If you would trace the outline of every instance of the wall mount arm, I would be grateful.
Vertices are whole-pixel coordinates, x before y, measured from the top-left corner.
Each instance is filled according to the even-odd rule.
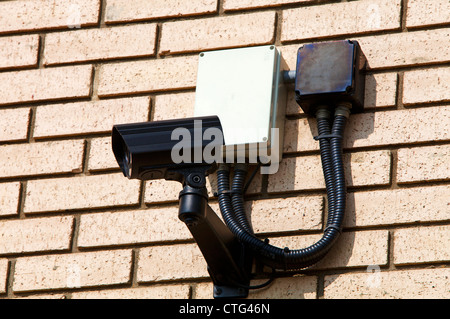
[[[208,198],[206,186],[206,178],[207,172],[211,170],[211,166],[202,166],[198,167],[186,168],[171,171],[171,177],[166,178],[176,180],[182,183],[184,187],[179,196],[179,219],[185,223],[192,235],[203,255],[207,263],[209,273],[214,285],[214,298],[246,298],[248,294],[252,261],[252,257],[243,245],[214,212],[208,204]]]

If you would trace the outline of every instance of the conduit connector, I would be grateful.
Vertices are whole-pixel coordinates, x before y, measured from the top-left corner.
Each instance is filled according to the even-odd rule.
[[[331,117],[331,113],[329,107],[326,105],[321,105],[317,107],[316,116],[317,119],[330,119]]]
[[[296,70],[288,70],[283,72],[283,79],[285,83],[294,83],[296,78]]]
[[[352,103],[348,102],[342,102],[338,104],[335,110],[335,116],[344,116],[348,119],[350,115],[352,106]]]

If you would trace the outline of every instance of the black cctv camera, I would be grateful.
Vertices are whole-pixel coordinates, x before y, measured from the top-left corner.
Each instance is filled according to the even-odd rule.
[[[112,130],[112,148],[116,159],[124,175],[130,179],[150,180],[158,179],[178,180],[176,170],[193,167],[206,166],[214,167],[216,162],[220,162],[224,141],[221,123],[217,116],[208,116],[182,119],[115,125]]]
[[[247,254],[243,259],[242,248],[233,234],[213,211],[208,204],[208,197],[205,177],[216,169],[216,163],[221,163],[223,158],[222,148],[224,144],[222,127],[218,116],[206,116],[181,119],[117,125],[113,126],[112,133],[112,149],[118,163],[124,175],[130,179],[150,180],[157,179],[176,180],[183,183],[183,189],[179,194],[179,219],[185,223],[199,246],[208,264],[208,270],[215,285],[216,296],[225,297],[247,297],[248,289],[241,288],[235,284],[249,285],[249,274],[251,267],[251,255]]]
[[[328,218],[321,238],[307,248],[293,249],[277,247],[255,235],[246,213],[244,197],[248,185],[254,174],[246,181],[249,163],[266,164],[263,160],[254,161],[252,140],[268,149],[267,122],[270,130],[274,129],[272,148],[282,151],[282,143],[278,146],[278,127],[282,128],[285,117],[280,106],[284,103],[279,74],[282,70],[282,60],[273,46],[262,47],[260,54],[251,47],[251,52],[221,50],[214,53],[202,53],[196,95],[196,114],[218,114],[222,120],[223,128],[218,116],[199,117],[175,120],[119,125],[113,126],[112,137],[113,152],[124,175],[129,178],[145,180],[156,179],[177,180],[183,183],[183,190],[178,194],[179,205],[178,218],[184,222],[193,236],[208,265],[208,272],[214,284],[214,298],[246,298],[250,289],[258,289],[268,286],[275,277],[276,270],[288,271],[305,269],[314,265],[326,256],[341,234],[345,215],[347,191],[342,155],[344,132],[350,113],[362,112],[364,105],[364,76],[366,61],[357,42],[344,40],[304,45],[298,50],[297,69],[288,79],[294,78],[296,99],[305,114],[316,118],[319,135],[314,137],[319,143],[328,202]],[[217,197],[222,219],[217,216],[208,203],[209,197],[204,178],[216,169],[216,163],[221,163],[217,170]],[[257,66],[259,71],[268,70],[267,74],[260,73],[264,83],[247,87],[248,63],[259,60],[270,61]],[[256,286],[250,285],[253,270],[261,269],[265,266],[272,268],[273,274],[265,283]],[[257,85],[271,91],[270,99],[260,99],[254,103],[254,89]],[[265,129],[256,139],[234,127]],[[234,86],[237,73],[246,80]],[[225,145],[223,130],[227,131],[227,140],[230,145]],[[229,156],[231,149],[237,151],[237,157]],[[232,72],[218,75],[218,69]],[[281,156],[276,156],[272,164],[277,163]],[[281,103],[276,108],[274,102],[279,99]],[[270,116],[263,112],[270,108]],[[223,159],[231,160],[230,164],[224,163]],[[221,101],[216,103],[218,95]],[[256,107],[245,107],[250,104]],[[249,95],[240,93],[247,91]]]

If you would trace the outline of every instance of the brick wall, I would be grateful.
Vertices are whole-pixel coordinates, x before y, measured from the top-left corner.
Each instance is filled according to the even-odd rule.
[[[357,1],[315,0],[133,0],[32,0],[34,1],[0,1],[0,298],[211,298],[212,288],[201,253],[184,225],[177,218],[178,183],[162,181],[142,182],[123,178],[112,155],[109,134],[113,124],[192,116],[195,93],[198,53],[203,50],[270,44],[278,45],[291,69],[295,68],[295,54],[300,44],[333,39],[357,39],[370,63],[366,81],[366,112],[350,117],[345,142],[345,160],[348,189],[348,205],[343,234],[333,251],[315,267],[302,273],[285,273],[268,288],[251,294],[249,298],[450,298],[450,85],[450,5],[448,0],[361,0]],[[257,177],[247,197],[255,231],[270,238],[275,245],[301,248],[316,241],[323,232],[326,201],[318,145],[312,138],[318,128],[298,108],[291,89],[287,107],[284,159],[277,174]],[[218,213],[217,203],[212,199],[211,204]]]

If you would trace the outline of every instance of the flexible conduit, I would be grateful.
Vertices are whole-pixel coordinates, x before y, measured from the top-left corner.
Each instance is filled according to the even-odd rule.
[[[246,166],[238,165],[234,168],[234,175],[230,190],[230,169],[228,165],[221,164],[217,172],[218,180],[218,196],[219,206],[224,220],[227,226],[239,240],[252,250],[256,258],[274,269],[288,270],[301,269],[312,266],[324,257],[335,243],[341,232],[346,204],[346,190],[342,152],[342,138],[349,113],[348,106],[337,106],[333,122],[330,123],[330,113],[327,107],[320,107],[316,115],[319,136],[314,139],[319,140],[322,165],[325,181],[328,204],[328,212],[327,223],[322,238],[314,244],[306,248],[292,250],[288,248],[280,248],[269,244],[268,240],[263,241],[255,236],[246,216],[243,197],[244,185],[247,173]]]

